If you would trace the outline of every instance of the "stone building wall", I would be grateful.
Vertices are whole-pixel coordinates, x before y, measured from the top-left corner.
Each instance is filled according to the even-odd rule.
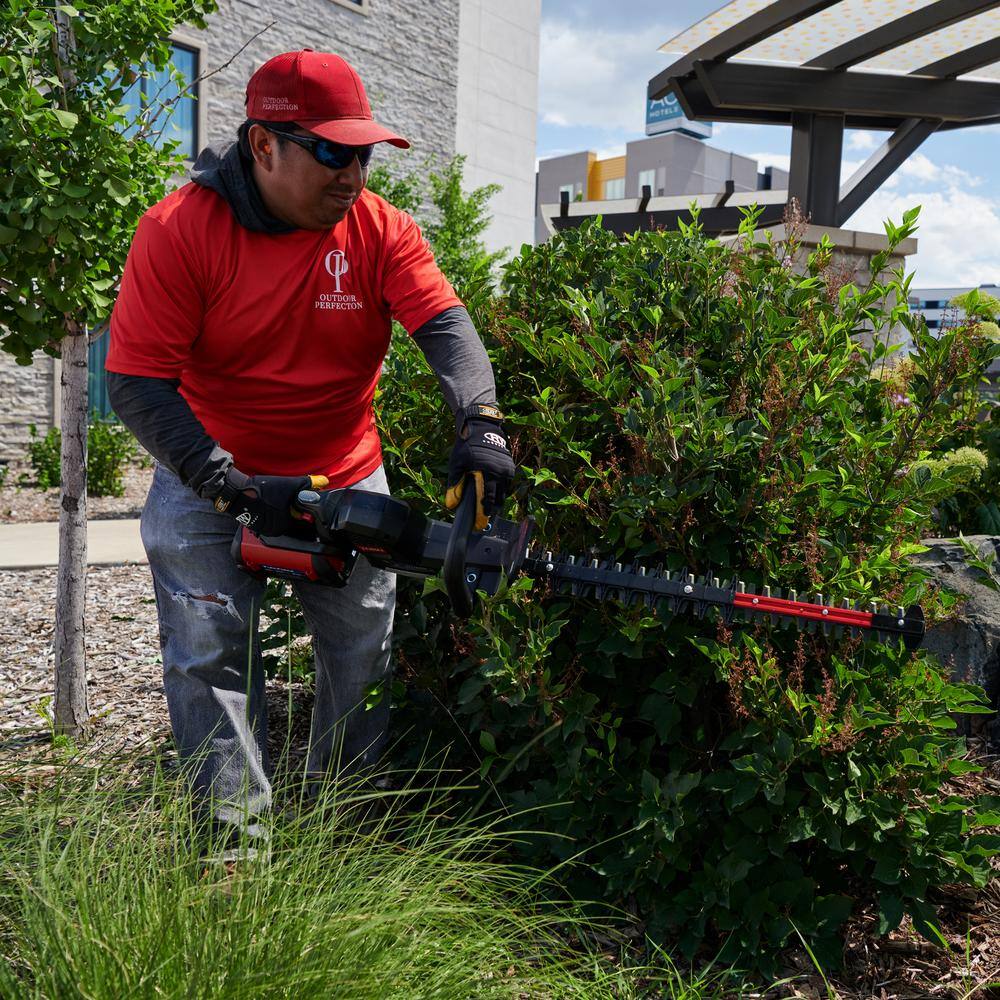
[[[179,41],[196,40],[202,48],[202,71],[225,65],[219,72],[203,82],[201,95],[207,118],[207,144],[232,137],[243,118],[246,82],[255,69],[274,54],[304,48],[336,52],[348,60],[360,74],[376,118],[411,141],[412,149],[408,152],[384,145],[377,147],[374,162],[387,158],[415,169],[426,156],[441,160],[454,154],[457,105],[459,0],[365,0],[364,11],[348,0],[287,0],[281,4],[252,0],[221,0],[217,13],[210,18],[206,32],[178,34]],[[273,22],[271,26],[234,57],[238,49]]]
[[[34,423],[41,435],[51,426],[54,412],[53,397],[54,376],[53,371],[54,360],[40,351],[35,352],[32,366],[18,366],[10,354],[0,349],[0,464],[19,458],[24,454],[29,437],[29,424]]]

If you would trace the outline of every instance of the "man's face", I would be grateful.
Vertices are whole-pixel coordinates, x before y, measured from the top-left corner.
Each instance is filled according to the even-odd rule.
[[[356,157],[343,169],[335,169],[320,164],[308,149],[288,140],[282,141],[263,126],[255,125],[249,129],[248,140],[256,166],[255,177],[268,209],[279,218],[299,228],[314,230],[327,229],[337,224],[345,217],[365,186],[366,174]],[[305,137],[314,137],[305,129],[283,125],[284,129]]]

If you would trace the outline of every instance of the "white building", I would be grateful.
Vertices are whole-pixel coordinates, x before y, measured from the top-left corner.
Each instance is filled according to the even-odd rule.
[[[484,235],[488,248],[517,254],[524,243],[532,244],[534,231],[535,167],[538,96],[539,37],[541,0],[504,0],[503,4],[484,0],[461,0],[459,20],[458,96],[455,142],[456,151],[467,156],[465,177],[468,187],[477,187],[497,182],[503,187],[491,202],[492,223]]]
[[[967,286],[911,289],[909,299],[910,311],[923,315],[929,329],[935,330],[943,327],[959,325],[965,318],[964,312],[950,304],[956,297],[972,290]],[[995,284],[984,284],[977,287],[983,292],[1000,299],[1000,288]]]

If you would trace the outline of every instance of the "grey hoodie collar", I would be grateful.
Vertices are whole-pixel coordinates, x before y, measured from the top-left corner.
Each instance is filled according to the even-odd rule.
[[[237,141],[207,147],[200,153],[190,172],[190,181],[215,191],[226,201],[239,224],[251,231],[272,234],[285,234],[297,231],[297,227],[292,226],[268,212],[252,175],[251,164],[240,152]]]

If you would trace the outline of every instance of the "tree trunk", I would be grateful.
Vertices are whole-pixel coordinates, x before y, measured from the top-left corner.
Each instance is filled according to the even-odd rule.
[[[76,738],[84,734],[89,716],[86,680],[85,617],[87,554],[87,518],[88,345],[86,329],[72,321],[67,321],[67,332],[61,342],[61,485],[59,531],[59,549],[54,646],[55,670],[54,732]]]

